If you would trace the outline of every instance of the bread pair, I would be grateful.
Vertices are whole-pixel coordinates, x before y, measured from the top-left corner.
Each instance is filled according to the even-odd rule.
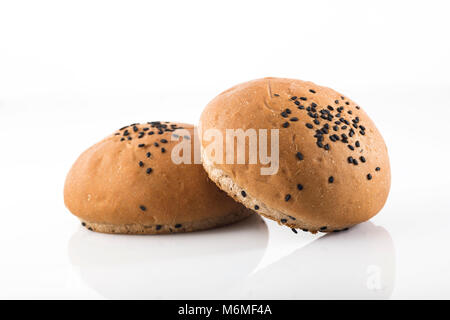
[[[90,230],[108,233],[148,234],[186,232],[221,226],[238,221],[255,212],[290,228],[313,232],[338,232],[369,219],[380,211],[386,201],[390,187],[390,169],[387,151],[384,141],[374,124],[361,107],[347,97],[331,89],[300,80],[273,78],[265,78],[240,84],[220,94],[207,105],[201,116],[198,133],[193,125],[167,122],[152,122],[130,125],[118,130],[84,152],[75,163],[67,176],[64,193],[66,207]],[[237,130],[246,133],[256,132],[259,145],[253,150],[249,136],[242,141],[245,153],[243,164],[237,160],[238,148],[237,142],[231,149],[227,145],[226,135]],[[271,163],[261,161],[261,149],[265,146],[261,141],[266,142],[272,157]],[[224,137],[219,143],[211,139],[211,131]],[[218,156],[217,148],[211,148],[212,144],[223,147],[222,157]],[[267,133],[266,140],[262,139],[261,132]],[[258,154],[252,156],[255,149]]]

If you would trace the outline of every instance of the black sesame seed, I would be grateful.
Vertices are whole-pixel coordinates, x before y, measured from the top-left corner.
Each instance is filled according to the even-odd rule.
[[[297,96],[293,96],[292,95],[291,100],[296,100],[297,98]]]
[[[327,226],[323,226],[322,228],[321,226],[319,230],[322,231],[323,231],[327,229]]]
[[[323,143],[321,141],[317,141],[316,143],[319,148],[323,148]]]
[[[154,146],[157,147],[159,147],[159,143],[155,142],[154,141]]]
[[[125,139],[126,138],[121,138],[120,141],[124,141]]]
[[[299,104],[300,106],[300,103],[297,99],[294,103],[298,106]]]
[[[89,226],[88,230],[92,231],[94,230],[90,227]]]
[[[175,224],[175,228],[181,228],[182,226],[182,224]]]
[[[330,176],[328,180],[329,183],[333,183],[334,181],[334,177],[332,176]]]
[[[305,101],[308,99],[305,97],[300,97],[300,100]]]
[[[121,131],[129,127],[130,126],[125,126],[121,128],[118,130]]]
[[[150,174],[152,172],[152,168],[147,168],[146,171],[147,174]]]
[[[354,149],[354,147],[353,146],[349,144],[348,147],[349,149],[353,151]]]
[[[133,126],[133,131],[136,132],[139,130],[137,126]]]
[[[301,184],[297,184],[297,189],[299,190],[303,190],[303,185]]]
[[[292,216],[288,215],[289,218],[293,220],[296,220],[296,218]]]
[[[160,230],[162,227],[161,225],[156,225],[156,230]]]
[[[376,171],[380,171],[382,169],[380,167],[376,167],[375,169]]]
[[[290,121],[295,122],[299,120],[297,117],[292,117],[290,120]]]
[[[285,200],[286,202],[290,200],[291,199],[291,195],[289,194],[288,193],[285,197]]]
[[[274,96],[279,97],[279,94],[275,93]]]
[[[160,142],[162,143],[166,143],[169,142],[165,139],[161,139]]]
[[[282,223],[286,223],[287,221],[287,219],[281,219],[280,222]]]
[[[241,192],[242,197],[246,197],[247,195],[245,191],[243,189]]]
[[[146,207],[144,205],[140,205],[140,209],[143,211],[146,211]]]
[[[260,207],[257,205],[255,205],[254,208],[255,210],[259,210]]]
[[[166,149],[165,148],[161,148],[161,152],[164,153],[166,152]]]
[[[298,152],[297,151],[296,156],[298,159],[299,160],[303,160],[304,158],[301,152]]]
[[[291,114],[291,110],[288,108],[284,111],[288,114]]]
[[[153,131],[149,131],[148,134],[149,135],[153,135],[155,133]]]
[[[363,156],[360,157],[361,162],[365,163],[366,161],[365,157]]]
[[[282,124],[282,127],[286,128],[289,127],[289,122],[286,122]]]
[[[146,158],[150,158],[151,154],[150,152],[147,152],[146,156],[148,157]]]
[[[85,224],[87,223],[83,222],[80,224],[84,227],[87,225]]]
[[[145,147],[145,144],[139,144],[138,147],[141,148]]]
[[[144,163],[141,161],[139,161],[139,166],[142,167],[144,166]]]
[[[306,123],[306,127],[310,129],[314,128],[313,127],[313,125],[309,123]]]
[[[356,147],[360,147],[360,142],[358,141],[356,141],[355,144]]]
[[[353,159],[350,155],[347,159],[348,163],[351,163],[349,164],[353,163]]]
[[[319,125],[320,123],[320,121],[316,119],[313,121],[316,125]]]
[[[358,132],[362,135],[365,135],[365,131],[361,130]]]
[[[313,102],[312,101],[311,106],[312,108],[316,108],[317,106],[317,104]]]
[[[353,159],[352,161],[354,165],[358,165],[358,163],[357,159]]]
[[[281,116],[285,118],[289,117],[288,116],[288,115],[284,110],[282,113],[281,111]]]
[[[310,89],[308,90],[312,93],[316,93],[316,91],[312,89]]]
[[[296,229],[292,228],[291,229],[296,235],[298,233]]]
[[[125,130],[123,134],[123,136],[128,136],[129,135],[129,131],[127,130]]]
[[[339,104],[339,100],[335,100],[335,102],[334,100],[335,104]]]
[[[325,144],[324,147],[325,150],[330,150],[330,148],[329,144]]]
[[[370,180],[372,179],[372,175],[370,173],[367,175],[367,179]]]

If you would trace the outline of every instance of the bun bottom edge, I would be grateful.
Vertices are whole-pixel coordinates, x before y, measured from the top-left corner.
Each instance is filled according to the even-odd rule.
[[[255,212],[262,216],[275,221],[280,225],[288,227],[292,229],[301,229],[302,231],[309,232],[314,234],[318,232],[327,233],[345,231],[354,226],[354,224],[342,226],[327,226],[327,230],[322,230],[320,226],[313,225],[302,220],[297,217],[293,217],[276,209],[270,207],[249,194],[245,189],[236,184],[233,179],[222,170],[215,167],[211,162],[204,154],[202,149],[202,164],[210,179],[221,189],[234,199]],[[245,197],[242,195],[242,191],[245,191]]]
[[[80,219],[82,226],[89,230],[101,233],[112,234],[148,235],[157,234],[167,234],[192,232],[216,228],[228,225],[242,220],[248,217],[252,214],[252,211],[245,208],[243,209],[224,216],[200,221],[193,221],[188,223],[176,225],[158,224],[110,224],[106,223],[90,222]]]

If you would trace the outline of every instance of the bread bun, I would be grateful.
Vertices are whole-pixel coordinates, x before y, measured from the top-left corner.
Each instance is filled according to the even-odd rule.
[[[264,78],[240,84],[220,94],[208,104],[202,114],[200,122],[200,133],[202,138],[202,160],[209,177],[223,190],[249,208],[284,225],[312,232],[337,232],[369,219],[379,212],[385,203],[390,189],[390,168],[386,145],[374,124],[364,111],[354,102],[347,97],[329,88],[299,80],[275,78]],[[223,161],[217,161],[206,150],[211,142],[202,136],[209,129],[219,130],[225,138],[227,129],[279,129],[279,167],[277,173],[272,175],[262,175],[260,169],[269,166],[261,163],[247,164],[225,163],[226,151]],[[249,151],[249,143],[246,139],[245,150]]]
[[[66,207],[82,221],[82,225],[94,231],[109,233],[148,234],[195,231],[220,226],[241,220],[252,212],[229,197],[215,186],[208,178],[201,164],[176,164],[171,161],[171,152],[178,141],[171,141],[171,135],[176,130],[186,129],[189,134],[178,139],[190,139],[189,145],[194,146],[194,129],[193,125],[165,122],[152,122],[145,124],[135,124],[122,128],[90,148],[81,155],[70,170],[65,182],[64,197]]]

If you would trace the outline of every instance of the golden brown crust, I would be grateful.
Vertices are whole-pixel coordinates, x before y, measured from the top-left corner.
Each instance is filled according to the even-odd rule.
[[[171,229],[180,232],[208,228],[239,220],[251,212],[230,198],[210,181],[200,164],[174,164],[171,159],[171,151],[178,141],[171,141],[171,136],[174,128],[185,128],[193,138],[194,129],[192,125],[173,123],[155,123],[135,124],[116,132],[85,151],[76,161],[67,176],[64,191],[64,198],[67,208],[82,221],[93,229],[102,232],[112,232],[117,229],[119,233],[159,233]],[[147,227],[147,232],[143,232],[145,226],[155,226],[154,231]],[[161,226],[161,231],[156,229],[157,224]],[[192,149],[194,139],[190,138]]]
[[[240,84],[222,93],[209,103],[201,116],[200,125],[202,132],[212,128],[220,130],[225,137],[225,129],[279,129],[280,162],[278,174],[265,176],[260,174],[261,164],[225,164],[213,163],[209,169],[205,167],[213,180],[217,182],[219,175],[212,177],[211,169],[219,169],[223,176],[229,176],[235,185],[245,189],[246,196],[256,200],[271,210],[264,214],[279,221],[281,216],[269,212],[276,211],[295,218],[288,221],[284,224],[298,228],[307,228],[312,231],[326,231],[343,229],[369,219],[381,210],[387,198],[390,187],[390,169],[387,151],[384,141],[374,124],[364,111],[351,100],[332,89],[300,80],[273,78],[264,78]],[[211,163],[206,154],[202,153],[204,164]],[[329,127],[317,136],[317,130],[322,130],[327,123]],[[202,148],[208,147],[209,142],[202,140]],[[254,209],[251,205],[241,200],[249,208]],[[296,156],[300,151],[302,160]],[[330,137],[337,134],[338,140]],[[221,188],[230,193],[230,188]],[[299,191],[298,185],[304,188]]]

